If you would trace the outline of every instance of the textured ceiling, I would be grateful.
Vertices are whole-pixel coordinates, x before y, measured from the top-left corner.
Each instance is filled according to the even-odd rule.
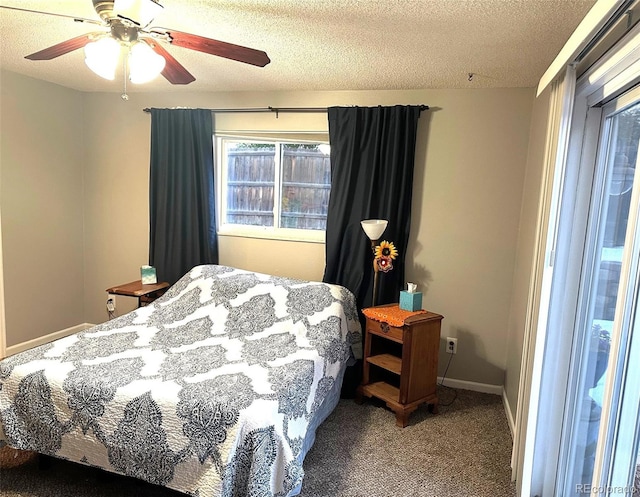
[[[533,87],[596,0],[160,0],[165,8],[152,24],[267,51],[272,63],[260,68],[173,46],[167,48],[197,79],[187,86],[173,86],[162,78],[140,86],[128,85],[129,92],[144,91],[351,90],[452,88]],[[28,61],[24,56],[78,35],[96,30],[97,26],[75,22],[71,19],[0,9],[1,68],[83,91],[122,92],[121,82],[102,80],[84,65],[82,49],[49,61]],[[0,5],[51,12],[98,20],[90,0],[0,0]],[[468,73],[474,73],[473,81],[468,81]]]

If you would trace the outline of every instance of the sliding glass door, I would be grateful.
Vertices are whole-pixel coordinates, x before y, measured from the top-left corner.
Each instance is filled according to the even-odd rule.
[[[640,441],[640,137],[640,23],[629,24],[630,14],[616,24],[625,34],[607,32],[599,38],[601,57],[585,60],[580,53],[550,90],[549,114],[540,199],[539,220],[527,314],[522,384],[529,386],[528,396],[519,397],[518,414],[523,413],[516,431],[519,488],[523,497],[566,497],[604,495],[640,496],[640,486],[635,483]]]
[[[581,272],[573,345],[573,361],[571,365],[561,453],[566,469],[559,479],[559,495],[632,495],[638,451],[640,380],[639,368],[640,354],[639,336],[640,318],[639,294],[640,288],[640,179],[638,150],[640,142],[640,88],[636,88],[594,110],[602,118],[591,125],[599,126],[599,140]]]

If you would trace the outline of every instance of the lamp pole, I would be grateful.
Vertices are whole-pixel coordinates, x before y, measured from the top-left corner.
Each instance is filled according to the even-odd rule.
[[[375,306],[377,303],[378,283],[379,275],[379,269],[376,261],[375,254],[375,248],[378,241],[371,240],[371,246],[373,254],[373,260],[374,280],[373,285],[372,302],[372,306]]]

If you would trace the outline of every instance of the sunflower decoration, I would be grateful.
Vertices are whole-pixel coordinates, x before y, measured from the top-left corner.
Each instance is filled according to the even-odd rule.
[[[394,268],[392,262],[397,256],[398,252],[393,243],[383,240],[379,245],[375,247],[374,267],[374,271],[379,271],[387,272]]]

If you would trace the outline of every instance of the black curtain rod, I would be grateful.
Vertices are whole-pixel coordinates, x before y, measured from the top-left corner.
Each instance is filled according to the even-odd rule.
[[[327,108],[291,108],[287,107],[283,108],[277,108],[269,106],[270,107],[258,108],[230,108],[224,109],[220,108],[216,109],[207,109],[214,113],[260,113],[275,112],[277,114],[282,112],[291,113],[320,113],[327,112]],[[150,108],[144,108],[143,112],[150,112]]]
[[[317,108],[311,107],[303,108],[305,107],[279,107],[279,108],[268,106],[270,107],[256,108],[237,108],[219,109],[207,109],[214,113],[263,113],[272,112],[276,113],[276,118],[279,113],[323,113],[328,111],[326,107],[322,108],[318,107]],[[428,110],[430,106],[420,105],[420,111]],[[151,109],[149,108],[144,108],[143,111],[149,113]]]

